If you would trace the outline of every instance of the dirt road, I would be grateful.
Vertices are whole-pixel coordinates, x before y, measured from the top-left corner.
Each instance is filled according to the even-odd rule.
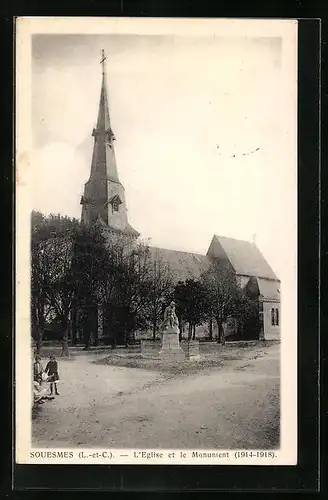
[[[70,361],[59,360],[60,376],[60,396],[40,406],[33,420],[33,445],[40,447],[75,447],[148,448],[191,448],[218,449],[245,448],[271,449],[279,446],[279,344],[268,346],[233,350],[220,366],[203,369],[199,372],[175,378],[150,370],[113,366],[99,362],[99,355],[81,355]]]

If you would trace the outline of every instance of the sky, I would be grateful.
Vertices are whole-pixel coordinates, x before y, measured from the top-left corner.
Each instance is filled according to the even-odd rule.
[[[129,221],[152,245],[205,254],[214,234],[255,242],[279,278],[286,263],[286,246],[296,223],[293,210],[296,200],[296,165],[286,145],[293,120],[286,117],[290,89],[282,65],[282,38],[151,35],[33,35],[32,52],[33,208],[48,213],[56,213],[81,218],[80,198],[90,173],[93,142],[92,130],[96,123],[101,81],[101,50],[105,49],[108,94],[112,128],[116,136],[115,147],[119,177],[126,190]]]

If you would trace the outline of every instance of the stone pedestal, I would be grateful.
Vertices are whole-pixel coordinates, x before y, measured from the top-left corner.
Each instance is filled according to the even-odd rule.
[[[185,354],[179,343],[179,332],[175,329],[168,329],[163,332],[162,337],[162,345],[161,349],[159,353],[160,358],[165,359],[169,361],[181,361],[185,359]]]

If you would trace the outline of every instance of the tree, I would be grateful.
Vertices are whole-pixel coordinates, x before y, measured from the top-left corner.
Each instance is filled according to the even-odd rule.
[[[139,327],[144,326],[150,301],[150,289],[151,285],[149,261],[149,249],[145,244],[139,243],[132,251],[126,252],[121,256],[121,260],[118,264],[116,275],[115,286],[112,295],[112,301],[121,329],[120,335],[123,339],[126,346],[128,345],[131,335]]]
[[[109,234],[102,224],[96,224],[90,228],[86,227],[77,244],[76,255],[78,264],[79,286],[78,294],[80,307],[84,321],[84,336],[85,349],[89,348],[93,332],[96,342],[98,337],[97,328],[100,320],[103,328],[110,329],[110,334],[112,346],[116,343],[116,338],[124,318],[120,317],[117,325],[119,305],[117,305],[118,297],[117,289],[122,278],[123,270],[128,261],[127,257],[131,252],[131,241],[124,236]]]
[[[148,263],[149,267],[149,306],[147,311],[152,327],[152,332],[153,340],[155,340],[157,328],[162,319],[163,309],[163,303],[168,296],[173,293],[174,285],[174,274],[169,265],[156,250],[154,255],[150,258]]]
[[[46,220],[42,213],[33,211],[31,215],[31,321],[32,335],[36,342],[36,350],[40,354],[43,333],[46,321],[53,309],[46,296],[46,291],[48,284],[48,272],[46,255],[44,251],[47,231],[45,231],[46,225]]]
[[[202,323],[206,317],[208,304],[206,293],[206,289],[200,280],[192,279],[188,279],[184,282],[178,282],[175,288],[174,296],[177,306],[177,312],[181,322],[186,321],[188,322],[188,340],[195,339],[195,330],[196,326],[202,324]]]
[[[147,308],[150,300],[151,278],[148,247],[142,244],[132,247],[126,238],[105,238],[99,226],[89,227],[73,219],[52,215],[45,217],[36,212],[33,217],[32,246],[32,324],[38,326],[38,331],[42,331],[47,311],[53,311],[60,323],[62,332],[62,356],[68,355],[68,335],[69,319],[78,310],[82,311],[85,348],[89,348],[92,332],[97,339],[98,308],[104,306],[114,308],[116,313],[118,336],[120,328],[125,342],[128,343],[129,334],[146,319]]]
[[[98,296],[97,296],[100,277],[102,272],[106,272],[106,267],[104,259],[104,247],[105,249],[104,239],[101,234],[96,228],[81,224],[74,240],[73,265],[73,273],[75,277],[75,285],[76,285],[74,306],[80,311],[83,322],[83,340],[85,345],[85,349],[89,349],[92,335],[92,332],[97,339],[97,318]]]
[[[248,339],[252,339],[256,338],[260,330],[260,325],[258,305],[257,301],[248,297],[246,290],[239,288],[237,291],[237,295],[234,302],[234,316],[238,323],[238,337]]]
[[[224,334],[222,324],[233,311],[234,307],[234,302],[238,293],[238,283],[235,275],[232,270],[221,266],[219,261],[213,261],[208,270],[203,273],[201,280],[206,291],[207,301],[207,311],[208,317],[213,317],[216,321],[218,329],[218,343],[225,342]]]
[[[56,312],[62,331],[62,356],[68,356],[68,325],[70,312],[72,308],[76,288],[76,284],[73,266],[74,252],[74,229],[73,225],[70,229],[59,227],[53,230],[52,237],[47,240],[45,251],[47,258],[49,282],[46,292],[49,301]]]
[[[34,213],[32,218],[32,303],[40,304],[40,309],[47,310],[53,310],[60,322],[62,332],[62,356],[68,356],[68,321],[76,288],[73,262],[74,248],[74,243],[79,226],[79,222],[75,219],[52,214],[48,217],[41,216],[42,214]]]

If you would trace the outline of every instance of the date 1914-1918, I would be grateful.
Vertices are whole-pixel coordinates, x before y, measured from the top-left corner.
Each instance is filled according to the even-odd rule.
[[[234,455],[236,459],[240,459],[240,458],[244,459],[253,458],[269,458],[273,459],[276,458],[276,453],[273,451],[235,451]]]

